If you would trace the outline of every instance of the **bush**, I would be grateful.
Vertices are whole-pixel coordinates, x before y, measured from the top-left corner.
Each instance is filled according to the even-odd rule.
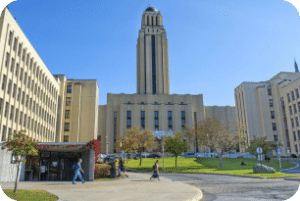
[[[297,158],[297,156],[298,155],[294,154],[289,155],[292,157],[290,158]]]
[[[111,166],[105,163],[103,164],[95,164],[94,174],[94,178],[102,178],[110,176],[110,170]]]

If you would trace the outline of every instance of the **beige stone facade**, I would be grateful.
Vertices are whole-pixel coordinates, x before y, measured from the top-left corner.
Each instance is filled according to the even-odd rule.
[[[54,75],[60,84],[60,91],[58,103],[58,113],[57,117],[58,119],[56,135],[56,142],[88,142],[93,139],[97,139],[98,131],[98,106],[99,90],[98,85],[96,80],[78,80],[68,79],[63,75]]]
[[[26,130],[27,135],[31,137],[36,141],[51,142],[55,141],[57,114],[57,105],[59,88],[59,84],[55,79],[19,26],[7,8],[2,11],[0,19],[0,81],[1,85],[0,96],[0,141],[4,141],[8,139],[8,133],[15,133],[21,129]]]
[[[286,148],[291,148],[291,153],[298,153],[299,146],[300,128],[296,121],[299,121],[300,101],[299,96],[300,74],[291,72],[280,72],[269,80],[264,82],[244,82],[235,88],[235,99],[237,114],[237,121],[239,125],[244,127],[244,133],[246,137],[247,146],[254,137],[267,137],[267,141],[280,141],[283,145],[281,154],[286,155]],[[288,100],[288,96],[290,96],[290,101]],[[292,125],[292,121],[294,121],[294,125]],[[292,97],[292,93],[294,93],[293,98]]]

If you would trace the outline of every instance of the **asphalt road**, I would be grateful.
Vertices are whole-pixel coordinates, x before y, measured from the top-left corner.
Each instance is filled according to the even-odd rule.
[[[175,173],[160,173],[160,177],[161,176],[168,178],[176,182],[183,182],[192,185],[201,189],[205,197],[200,201],[250,201],[272,201],[285,200],[291,198],[297,191],[299,187],[299,181],[295,181],[278,179],[263,179],[249,178],[229,176],[211,175],[199,174]],[[294,200],[300,200],[300,196],[299,198]]]
[[[293,159],[288,159],[288,161],[291,162],[293,162],[298,164],[299,165],[294,168],[286,169],[282,169],[281,172],[288,173],[296,174],[300,174],[300,161],[298,158],[297,160]],[[282,159],[285,161],[287,160],[287,159]]]

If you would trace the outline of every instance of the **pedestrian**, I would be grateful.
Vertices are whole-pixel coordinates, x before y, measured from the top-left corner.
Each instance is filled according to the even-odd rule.
[[[119,175],[120,177],[122,170],[124,174],[125,168],[124,167],[124,163],[122,157],[120,157],[119,162],[119,167],[118,172],[119,170]]]
[[[152,180],[154,178],[158,178],[158,180],[160,180],[159,175],[159,165],[158,164],[159,160],[156,160],[156,162],[153,167],[154,172],[152,176],[151,175],[150,180]]]
[[[79,178],[82,182],[83,183],[85,182],[83,178],[82,177],[81,172],[84,173],[83,169],[81,167],[82,160],[81,158],[77,161],[79,162],[75,164],[74,167],[74,175],[73,179],[72,184],[76,184],[75,182],[78,177],[79,177]]]
[[[42,181],[46,180],[46,169],[47,171],[45,164],[46,163],[42,163],[42,165],[40,167],[41,179]]]

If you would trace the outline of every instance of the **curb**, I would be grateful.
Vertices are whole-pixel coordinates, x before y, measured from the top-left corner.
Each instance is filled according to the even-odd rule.
[[[296,166],[291,168],[285,168],[280,170],[280,172],[283,170],[291,170],[299,167],[299,164],[294,162],[290,162],[296,164]]]
[[[198,191],[198,194],[194,197],[190,199],[184,201],[201,201],[199,200],[203,199],[203,194],[201,190],[200,189],[193,186],[190,186],[194,188]]]

